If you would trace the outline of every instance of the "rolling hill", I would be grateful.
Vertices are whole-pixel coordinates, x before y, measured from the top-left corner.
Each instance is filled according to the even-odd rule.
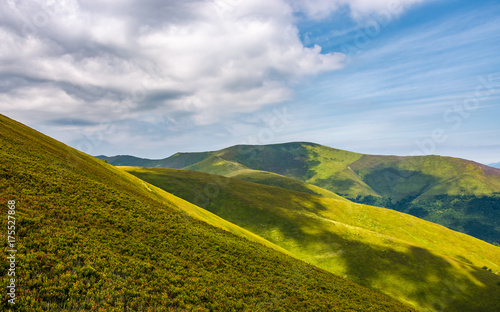
[[[2,238],[6,243],[7,205],[15,201],[15,233],[8,233],[15,237],[16,259],[16,301],[15,308],[4,299],[0,304],[1,311],[267,311],[413,311],[402,303],[289,256],[282,248],[209,212],[99,160],[69,147],[0,114],[0,208],[2,216]],[[12,277],[7,275],[10,263],[6,257],[8,248],[6,244],[0,258],[1,288],[5,291]]]
[[[167,191],[198,205],[282,247],[303,260],[331,272],[390,295],[423,311],[500,311],[500,303],[496,300],[500,295],[500,248],[474,238],[412,216],[387,209],[357,204],[343,200],[330,198],[193,171],[154,168],[120,167],[124,170]]]
[[[490,242],[500,242],[500,170],[467,160],[433,155],[408,157],[368,155],[350,152],[310,143],[298,142],[260,146],[242,145],[203,154],[205,158],[198,162],[187,154],[176,154],[166,160],[184,158],[185,169],[236,177],[243,169],[274,173],[331,191],[356,202],[384,207],[414,215]],[[154,164],[128,163],[124,161],[117,162],[110,159],[110,164],[121,165],[164,167],[160,161]],[[249,175],[256,174],[247,171],[246,179],[250,179]]]

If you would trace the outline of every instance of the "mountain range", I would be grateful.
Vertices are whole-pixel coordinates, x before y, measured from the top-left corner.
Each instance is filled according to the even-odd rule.
[[[499,168],[500,168],[500,162],[496,162],[498,163],[493,163],[489,164],[490,167]]]
[[[117,311],[459,311],[500,311],[500,248],[470,236],[398,211],[353,202],[329,190],[296,178],[303,170],[293,164],[303,162],[301,153],[284,160],[290,168],[279,173],[253,169],[239,161],[216,158],[202,153],[170,159],[179,166],[212,168],[217,174],[189,170],[142,167],[117,167],[76,150],[0,114],[0,207],[3,215],[7,215],[7,202],[16,201],[15,235],[16,261],[16,305],[14,310],[5,300],[0,303],[1,311],[69,311],[92,310]],[[1,257],[1,285],[4,290],[12,282],[7,274],[10,263],[6,257]],[[259,162],[257,153],[251,161]],[[7,217],[1,223],[7,228]]]
[[[17,272],[15,276],[16,302],[14,307],[5,300],[0,301],[0,311],[270,311],[331,311],[335,310],[356,311],[413,311],[415,310],[395,299],[299,260],[282,248],[205,210],[91,156],[78,151],[0,114],[0,208],[3,216],[7,216],[7,202],[15,201],[15,233],[8,233],[15,238]],[[12,276],[6,275],[11,262],[2,254],[0,268],[1,288],[5,291],[12,282]],[[7,218],[2,218],[2,228],[7,229]]]
[[[392,156],[366,155],[332,148],[312,143],[297,142],[262,146],[240,145],[212,152],[190,153],[178,153],[165,159],[155,160],[143,159],[130,156],[97,157],[117,166],[136,166],[183,169],[215,174],[276,186],[277,180],[284,185],[292,185],[291,180],[316,186],[356,202],[388,208],[413,215],[448,227],[493,243],[500,243],[500,169],[491,167],[467,160],[433,155],[408,157]],[[285,177],[290,180],[284,182]]]

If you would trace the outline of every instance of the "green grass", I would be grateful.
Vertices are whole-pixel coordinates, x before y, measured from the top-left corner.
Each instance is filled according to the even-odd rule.
[[[424,311],[500,311],[500,303],[497,299],[500,295],[500,288],[497,284],[500,280],[500,248],[471,237],[409,215],[386,209],[356,204],[347,201],[324,197],[197,172],[154,168],[138,168],[126,167],[126,171],[157,186],[205,208],[221,217],[246,229],[282,247],[301,259],[338,275],[387,294]],[[491,268],[492,272],[480,269],[484,266]]]
[[[242,170],[249,169],[246,167],[236,162],[230,161],[225,160],[217,156],[209,156],[209,157],[195,164],[188,166],[182,169],[204,172],[221,175],[232,175]]]
[[[387,297],[279,252],[280,248],[251,233],[108,164],[71,148],[8,118],[0,115],[0,210],[3,230],[7,225],[7,201],[16,200],[17,298],[15,310],[4,299],[0,304],[1,311],[271,311],[410,311],[411,309]],[[8,283],[5,242],[0,261],[1,288],[5,291]],[[6,241],[4,231],[1,240]]]
[[[461,202],[461,196],[475,196],[480,200],[494,200],[500,192],[500,171],[471,161],[450,157],[432,156],[421,156],[411,157],[364,155],[310,143],[297,142],[292,143],[257,146],[246,145],[230,147],[219,151],[177,155],[175,159],[181,158],[192,164],[194,156],[204,159],[183,169],[212,173],[268,185],[272,185],[303,192],[320,194],[322,189],[330,192],[329,198],[332,193],[338,194],[357,202],[380,206],[406,212],[490,242],[500,242],[500,206],[496,205],[497,214],[483,209],[471,209],[463,206],[475,201]],[[447,207],[440,207],[439,196],[452,196],[446,201]],[[126,160],[121,158],[122,162],[112,161],[116,165],[123,164]],[[147,161],[139,166],[152,166]],[[319,187],[312,191],[310,185]],[[126,165],[138,165],[135,161]],[[294,179],[296,184],[289,180]],[[165,160],[170,161],[171,157]]]
[[[364,180],[375,188],[380,195],[394,199],[399,200],[410,195],[416,195],[416,201],[439,195],[491,195],[496,192],[500,191],[500,171],[490,174],[484,171],[482,166],[473,162],[457,158],[436,156],[397,157],[385,156],[372,156],[366,155],[350,166]]]
[[[241,180],[265,185],[278,187],[293,191],[302,192],[314,195],[319,195],[324,197],[347,201],[344,197],[332,192],[314,185],[305,183],[298,180],[273,173],[265,171],[261,171],[249,169],[237,171],[227,175],[229,177]]]
[[[243,169],[250,169],[275,173],[315,185],[350,198],[369,195],[387,198],[397,201],[413,195],[417,201],[439,195],[491,195],[496,192],[500,192],[500,170],[493,171],[480,164],[458,158],[435,156],[421,156],[411,157],[364,155],[311,143],[296,142],[261,146],[240,145],[213,152],[176,154],[164,160],[154,161],[153,165],[148,159],[141,162],[127,160],[126,156],[107,159],[114,165],[157,167],[193,170],[229,176]]]
[[[278,174],[266,171],[250,169],[245,166],[233,161],[228,161],[214,155],[207,158],[193,165],[184,168],[185,170],[189,170],[225,176],[251,182],[272,186],[276,186],[290,190],[302,192],[332,198],[346,200],[348,200],[332,192],[314,185],[305,183],[301,181]]]

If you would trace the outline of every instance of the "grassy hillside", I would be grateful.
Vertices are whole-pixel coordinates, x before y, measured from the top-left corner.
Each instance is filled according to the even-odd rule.
[[[332,192],[314,185],[305,183],[301,181],[278,174],[266,171],[250,169],[237,162],[225,160],[218,156],[213,155],[193,165],[184,168],[185,170],[189,170],[214,174],[221,175],[246,181],[284,188],[290,190],[303,192],[333,198],[346,200],[346,199]]]
[[[183,169],[209,173],[227,176],[231,176],[242,170],[248,169],[247,167],[239,163],[232,161],[225,160],[218,156],[212,155],[201,161],[189,166],[188,166]],[[172,168],[175,169],[182,169],[180,168]]]
[[[355,202],[384,207],[411,214],[471,235],[489,242],[500,242],[500,170],[463,159],[437,156],[425,156],[409,157],[365,155],[331,148],[317,144],[297,142],[293,143],[258,146],[242,145],[207,153],[202,161],[183,168],[198,171],[236,177],[246,169],[247,175],[240,178],[251,181],[271,185],[270,179],[263,177],[262,171],[275,173],[304,183],[311,184],[341,195]],[[294,190],[299,190],[293,184],[283,180],[279,186]],[[150,166],[145,162],[142,166]],[[137,165],[130,163],[126,165]]]
[[[474,238],[396,211],[298,192],[197,172],[169,169],[124,167],[123,169],[157,186],[205,208],[221,217],[255,233],[284,248],[301,259],[334,273],[366,286],[382,291],[401,301],[409,303],[424,311],[500,311],[500,302],[495,299],[500,297],[500,248]]]
[[[365,155],[332,148],[316,144],[298,142],[261,146],[236,146],[213,152],[177,154],[164,160],[151,162],[152,160],[132,161],[123,156],[107,158],[110,163],[114,165],[157,167],[193,170],[230,176],[232,172],[250,168],[256,170],[272,172],[313,184],[350,198],[369,196],[389,198],[396,202],[411,196],[417,201],[439,195],[492,195],[500,191],[500,170],[470,161],[451,157],[431,156],[420,156],[410,157]]]
[[[99,160],[77,151],[12,120],[0,115],[0,209],[2,216],[2,241],[6,243],[7,201],[15,201],[16,209],[15,218],[16,236],[16,304],[14,309],[4,299],[0,304],[0,311],[270,311],[331,311],[335,310],[356,311],[410,311],[410,309],[384,295],[372,291],[276,251],[278,247],[206,211]],[[9,263],[6,258],[8,248],[4,243],[0,263],[1,288],[5,291],[9,283],[7,273]]]
[[[500,191],[500,170],[470,161],[451,157],[432,156],[418,156],[412,157],[365,155],[337,149],[311,143],[298,142],[261,146],[243,145],[227,148],[219,151],[199,153],[180,153],[165,159],[154,161],[145,159],[141,161],[127,159],[128,155],[106,158],[112,165],[131,166],[156,167],[192,170],[229,176],[235,171],[250,169],[272,172],[325,188],[335,193],[351,198],[369,196],[389,198],[397,202],[410,196],[417,201],[439,195],[483,195],[490,196]]]
[[[286,177],[281,175],[265,171],[248,169],[235,172],[227,176],[236,179],[265,185],[278,187],[293,191],[302,192],[314,195],[318,195],[330,198],[347,201],[349,201],[341,196],[332,192],[314,185],[305,183],[295,179]]]
[[[350,165],[358,176],[374,188],[378,194],[396,200],[400,200],[408,196],[415,196],[416,201],[438,195],[490,195],[500,191],[500,170],[492,168],[467,160],[449,157],[435,156],[398,157],[394,156],[376,156],[366,155]]]

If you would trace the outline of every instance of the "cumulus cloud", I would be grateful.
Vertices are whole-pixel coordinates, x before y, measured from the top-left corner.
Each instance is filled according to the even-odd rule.
[[[174,134],[168,140],[187,141],[186,136],[230,135],[226,125],[216,126],[226,120],[241,120],[242,115],[262,110],[272,105],[292,99],[294,87],[310,77],[341,68],[346,61],[343,53],[324,53],[320,46],[307,47],[301,42],[297,25],[298,16],[314,19],[321,19],[341,9],[358,21],[372,13],[388,9],[401,11],[422,0],[315,0],[31,0],[0,0],[0,111],[77,147],[82,138],[105,132],[110,145],[126,144],[123,151],[131,145],[145,147],[155,140],[164,140],[166,133]]]
[[[281,102],[291,97],[290,84],[303,77],[341,68],[344,56],[336,53],[321,54],[321,47],[306,48],[302,45],[293,22],[293,11],[288,3],[278,0],[158,1],[83,1],[69,0],[41,2],[22,0],[1,2],[0,7],[0,74],[8,81],[0,86],[3,101],[0,105],[4,111],[38,110],[55,114],[55,118],[69,118],[68,113],[79,115],[96,115],[87,111],[91,107],[102,113],[111,110],[110,103],[129,106],[132,112],[158,110],[164,113],[188,112],[196,124],[216,123],[226,113],[251,112],[270,104]]]

